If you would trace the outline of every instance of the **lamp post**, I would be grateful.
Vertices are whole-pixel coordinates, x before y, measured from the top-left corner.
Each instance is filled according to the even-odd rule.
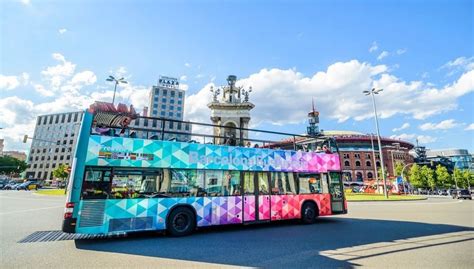
[[[363,92],[366,96],[371,95],[373,103],[374,116],[375,120],[377,135],[379,151],[380,159],[381,163],[382,177],[384,188],[384,195],[387,200],[388,198],[388,194],[386,181],[384,165],[383,158],[381,141],[379,128],[377,112],[376,107],[375,99],[374,95],[377,94],[383,90],[384,89],[379,89],[377,90],[374,88],[369,91],[363,91]]]
[[[375,150],[373,140],[373,135],[371,132],[370,136],[371,140],[372,153],[373,157],[373,162],[375,169],[375,176],[377,183],[377,194],[379,191],[379,181],[377,167],[375,152]]]
[[[110,81],[110,82],[114,81],[115,82],[114,91],[113,97],[112,104],[114,104],[115,97],[117,85],[120,83],[128,84],[126,83],[128,83],[123,77],[119,79],[117,79],[113,76],[109,75],[109,76],[106,80],[106,81]]]

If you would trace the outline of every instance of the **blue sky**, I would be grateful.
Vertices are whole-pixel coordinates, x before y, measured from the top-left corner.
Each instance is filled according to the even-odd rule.
[[[312,96],[321,112],[321,128],[328,130],[351,130],[363,132],[375,132],[370,100],[362,95],[361,91],[375,86],[384,88],[384,92],[377,97],[382,135],[401,138],[414,142],[417,138],[429,148],[466,148],[473,152],[473,104],[474,99],[473,16],[473,1],[145,1],[1,1],[1,48],[0,93],[1,97],[0,136],[6,139],[6,149],[27,149],[20,141],[23,133],[32,134],[36,115],[83,109],[95,99],[111,100],[111,86],[104,81],[109,74],[124,75],[131,84],[119,89],[119,100],[139,107],[146,104],[147,92],[161,74],[180,78],[187,91],[186,119],[208,121],[209,112],[205,105],[209,101],[208,86],[224,84],[228,74],[236,74],[240,84],[254,87],[251,99],[257,107],[252,111],[254,127],[301,133],[305,131],[305,115],[310,108]]]

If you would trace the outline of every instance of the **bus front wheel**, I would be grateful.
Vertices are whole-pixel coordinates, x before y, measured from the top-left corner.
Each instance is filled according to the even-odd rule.
[[[307,202],[303,204],[301,213],[302,211],[301,219],[304,224],[312,224],[316,222],[316,218],[317,218],[319,214],[317,206],[313,203],[309,202]]]
[[[192,210],[186,207],[178,207],[173,210],[168,217],[167,224],[167,230],[171,236],[183,236],[191,234],[194,230],[196,225],[195,220],[195,216]]]

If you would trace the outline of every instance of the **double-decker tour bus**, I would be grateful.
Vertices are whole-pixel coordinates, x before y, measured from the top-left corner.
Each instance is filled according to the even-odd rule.
[[[225,128],[217,125],[187,122],[169,119],[139,116],[133,109],[120,104],[116,108],[112,104],[96,102],[84,114],[72,165],[62,231],[69,233],[92,234],[116,234],[137,231],[165,230],[172,236],[188,235],[198,227],[231,224],[244,224],[293,219],[299,219],[304,223],[314,223],[319,216],[347,213],[347,205],[344,198],[340,164],[337,148],[320,152],[309,150],[303,143],[297,144],[305,136],[293,135],[293,150],[277,148],[278,143],[235,136],[230,143],[221,143],[226,137],[207,134],[197,134],[164,127],[171,123],[200,125],[209,128]],[[249,132],[288,135],[284,133],[238,128],[237,132]],[[205,139],[199,143],[189,138],[197,136]],[[141,121],[146,124],[129,124]]]

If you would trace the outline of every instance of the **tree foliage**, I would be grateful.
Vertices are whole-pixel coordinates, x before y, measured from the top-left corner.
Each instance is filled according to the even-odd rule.
[[[404,165],[404,163],[400,162],[396,162],[394,170],[395,174],[395,176],[401,176],[403,171]]]
[[[423,179],[424,182],[426,182],[427,186],[433,190],[437,187],[437,181],[433,170],[427,166],[423,166],[421,169],[421,175]]]
[[[9,174],[14,173],[18,174],[26,170],[27,166],[26,162],[21,160],[19,160],[10,156],[1,156],[0,159],[0,174]]]
[[[417,188],[422,188],[427,186],[426,182],[423,181],[423,178],[421,172],[421,167],[416,164],[415,164],[411,167],[409,175],[410,174],[409,180],[411,185]]]
[[[435,170],[436,176],[436,178],[438,182],[438,185],[439,187],[448,188],[452,187],[451,177],[449,173],[448,172],[447,168],[443,166],[438,164],[436,167],[436,172]]]
[[[60,164],[54,171],[53,169],[53,176],[62,180],[66,179],[67,178],[69,174],[67,170],[68,169],[68,165],[64,164]]]

